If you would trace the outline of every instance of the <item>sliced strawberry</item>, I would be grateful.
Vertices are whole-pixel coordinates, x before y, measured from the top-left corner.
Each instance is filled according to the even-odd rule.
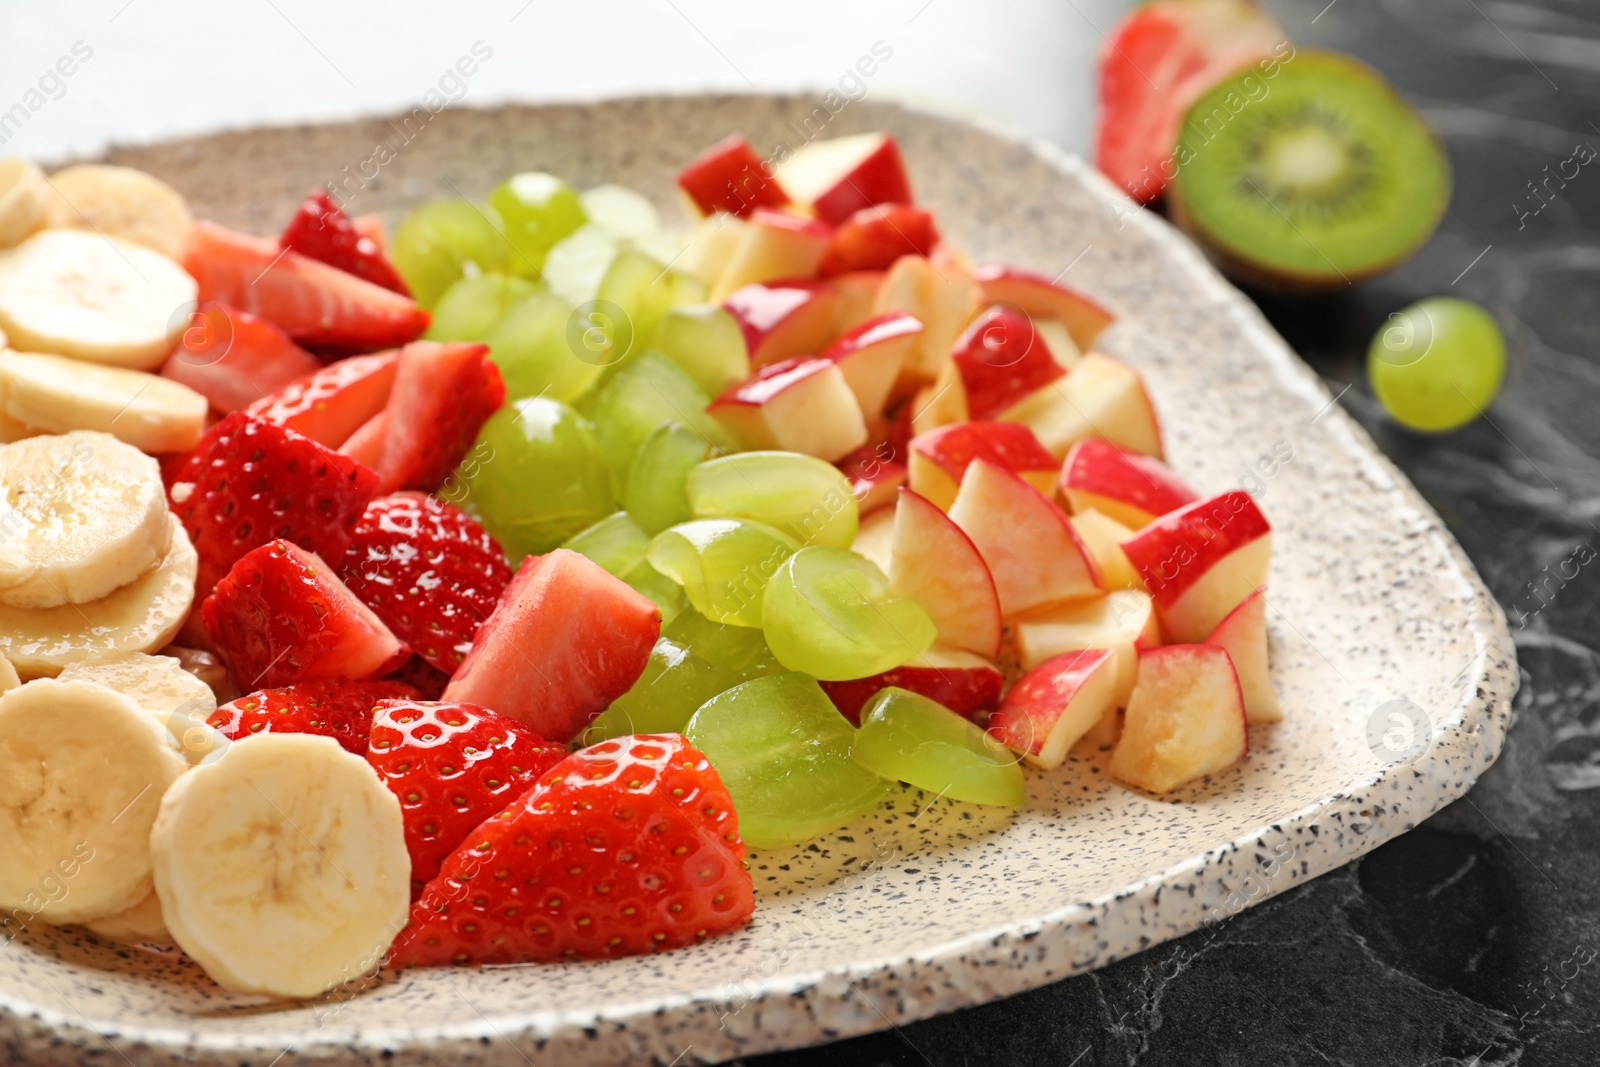
[[[280,249],[273,241],[245,235],[203,220],[194,223],[182,264],[197,279],[200,299],[224,303],[270,320],[302,344],[356,351],[367,351],[403,345],[419,336],[428,326],[430,314],[408,298],[289,249]]]
[[[439,488],[471,447],[483,423],[505,402],[506,390],[498,368],[488,357],[488,347],[482,344],[418,342],[403,348],[388,409],[387,429],[378,470],[380,492],[414,489],[430,492]]]
[[[385,679],[409,685],[417,690],[421,698],[427,700],[440,700],[450,680],[449,674],[442,672],[418,656],[414,655],[401,666],[387,675]]]
[[[202,618],[216,653],[243,688],[276,687],[323,679],[366,679],[397,668],[410,656],[409,650],[348,589],[321,557],[286,541],[277,539],[241,557],[202,605]]]
[[[384,410],[395,381],[400,355],[398,350],[345,359],[326,366],[278,391],[251,404],[248,413],[271,423],[287,426],[331,449],[338,449],[351,435]]]
[[[339,452],[364,465],[375,469],[381,460],[384,441],[387,434],[388,416],[387,411],[380,411],[349,436],[338,448]]]
[[[341,559],[355,525],[375,491],[375,473],[291,430],[236,411],[211,428],[193,454],[173,466],[170,496],[173,512],[183,524],[200,558],[197,595],[203,598],[242,555],[279,537],[334,559]]]
[[[684,167],[678,177],[678,183],[704,215],[720,211],[743,217],[758,208],[783,206],[790,199],[774,176],[771,166],[764,162],[744,137],[734,134],[711,146]]]
[[[480,704],[521,721],[550,740],[565,742],[578,735],[591,720],[631,687],[644,670],[660,631],[661,611],[647,598],[575,551],[558,549],[542,556],[528,556],[501,598],[498,607],[476,635],[473,648],[457,670],[445,695],[445,699]]]
[[[854,271],[885,269],[903,255],[928,256],[938,244],[939,234],[930,211],[909,204],[884,203],[861,209],[852,215],[834,231],[818,270],[820,276],[829,277]]]
[[[387,257],[391,254],[390,240],[387,227],[381,215],[376,213],[369,213],[352,217],[351,222],[359,234],[374,243],[381,254]]]
[[[207,398],[213,412],[222,415],[247,406],[298,379],[318,371],[322,362],[291,339],[279,327],[257,316],[212,301],[199,305],[189,328],[184,331],[177,348],[160,370],[161,375],[186,385]]]
[[[994,305],[982,312],[956,341],[950,356],[966,390],[970,418],[975,421],[992,419],[1029,394],[1065,376],[1068,370],[1057,362],[1044,338],[1037,333],[1030,317],[1014,308],[1004,305]]]
[[[743,866],[745,852],[731,799],[711,763],[677,734],[623,736],[580,751],[555,766],[513,804],[472,831],[425,889],[388,957],[395,966],[468,965],[614,958],[688,946],[742,926],[754,909],[753,881]]]
[[[412,687],[388,680],[366,681],[326,680],[260,690],[220,706],[207,722],[229,740],[236,740],[267,732],[310,733],[330,737],[356,756],[367,756],[373,715],[379,702],[386,699],[411,700],[418,695]]]
[[[438,873],[445,858],[479,825],[528,790],[538,778],[569,755],[566,746],[544,740],[516,722],[475,705],[394,699],[384,701],[370,713],[370,743],[361,752],[400,801],[410,856],[413,900]]]
[[[473,635],[493,612],[512,575],[503,550],[484,528],[459,508],[429,495],[406,493],[372,500],[357,524],[339,571],[349,589],[422,658],[444,672],[454,672],[472,647]]]
[[[280,236],[280,245],[407,297],[410,291],[377,242],[365,235],[349,216],[333,201],[325,187],[317,187],[311,191],[301,203]]]

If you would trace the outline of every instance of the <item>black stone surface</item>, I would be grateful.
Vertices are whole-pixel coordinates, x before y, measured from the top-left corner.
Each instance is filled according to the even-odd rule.
[[[1364,858],[1226,922],[1102,970],[986,1006],[814,1050],[747,1059],[748,1067],[1007,1064],[1072,1066],[1241,1064],[1430,1067],[1600,1065],[1600,580],[1600,565],[1585,565],[1564,586],[1544,579],[1580,545],[1600,546],[1600,162],[1586,166],[1540,210],[1530,190],[1581,144],[1600,146],[1600,2],[1551,0],[1540,6],[1490,0],[1268,0],[1297,45],[1347,50],[1379,68],[1420,108],[1445,139],[1455,169],[1455,199],[1440,232],[1413,261],[1386,277],[1315,299],[1256,296],[1276,327],[1341,399],[1428,498],[1473,559],[1510,617],[1524,676],[1503,756],[1464,799]],[[1511,349],[1511,376],[1486,418],[1449,436],[1419,438],[1387,422],[1365,379],[1365,347],[1386,316],[1415,300],[1442,293],[1480,300],[1499,318]]]

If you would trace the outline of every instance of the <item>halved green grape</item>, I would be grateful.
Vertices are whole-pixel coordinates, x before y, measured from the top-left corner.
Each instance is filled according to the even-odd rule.
[[[622,577],[627,584],[650,599],[661,612],[663,626],[668,625],[688,608],[687,600],[682,588],[674,581],[661,574],[646,559]]]
[[[634,733],[682,733],[693,715],[707,700],[745,681],[742,677],[706,661],[684,645],[662,636],[656,643],[645,668],[638,680],[580,735],[585,746],[611,737]]]
[[[747,345],[742,331],[733,316],[720,306],[712,304],[690,304],[671,308],[664,312],[656,325],[653,346],[686,371],[709,396],[718,396],[730,386],[750,376],[750,369]]]
[[[595,299],[602,279],[618,247],[618,239],[596,225],[585,225],[553,246],[544,260],[542,274],[550,289],[575,308]]]
[[[649,237],[660,231],[660,218],[651,202],[634,191],[615,184],[602,184],[580,193],[579,199],[590,222],[618,239],[633,239]]]
[[[677,421],[662,423],[644,441],[633,459],[623,496],[623,507],[644,532],[651,535],[692,518],[685,486],[692,471],[711,455],[711,447],[704,437]]]
[[[526,555],[546,552],[615,510],[603,462],[597,448],[592,424],[567,405],[551,399],[534,397],[513,401],[490,417],[453,479],[464,489],[463,504],[478,517],[514,560]]]
[[[602,369],[575,354],[571,342],[572,310],[561,298],[550,292],[536,292],[505,314],[488,338],[491,358],[500,367],[510,398],[542,396],[567,402],[574,401],[589,391]]]
[[[890,783],[856,762],[851,754],[855,731],[837,711],[814,679],[802,674],[788,672],[740,684],[708,700],[691,718],[684,735],[716,768],[738,811],[741,836],[753,848],[775,848],[801,842],[843,825],[876,807],[890,790]]]
[[[504,271],[511,252],[510,245],[498,228],[499,222],[482,208],[467,200],[436,200],[418,207],[402,222],[393,239],[392,260],[420,305],[431,309],[443,293],[466,272],[469,263],[477,273]]]
[[[1394,313],[1374,338],[1369,349],[1368,372],[1375,394],[1392,417],[1411,429],[1433,432],[1453,430],[1474,420],[1492,403],[1503,381],[1506,364],[1505,340],[1493,316],[1479,305],[1457,298],[1430,298]]]
[[[657,334],[662,317],[671,311],[683,306],[703,306],[709,295],[709,288],[697,278],[683,271],[668,268],[657,277],[644,295],[644,302],[634,322],[640,338],[648,338]]]
[[[624,497],[628,474],[641,444],[660,424],[675,420],[698,432],[711,446],[728,451],[735,449],[720,426],[704,412],[709,400],[686,373],[659,353],[647,352],[626,364],[585,403],[585,411],[596,424],[601,451],[612,473],[614,493]]]
[[[560,547],[581,553],[614,576],[623,578],[645,561],[645,555],[650,543],[650,536],[637,526],[626,512],[618,511],[581,530],[565,541]]]
[[[489,202],[501,219],[515,252],[508,264],[513,273],[536,277],[551,247],[584,225],[587,219],[576,192],[560,178],[544,172],[525,172],[513,176],[492,191]]]
[[[897,687],[888,687],[875,694],[861,710],[861,725],[854,738],[853,757],[859,764],[886,779],[896,779],[957,801],[1016,807],[1024,801],[1025,783],[1016,755],[969,720],[926,697]]]
[[[594,328],[604,341],[605,364],[614,365],[642,352],[644,339],[648,336],[639,326],[650,287],[663,272],[664,266],[652,258],[626,247],[621,247],[611,260],[599,284],[595,299],[599,311],[607,314],[595,315]]]
[[[692,607],[687,607],[670,624],[664,623],[663,634],[688,647],[702,658],[747,680],[787,672],[772,653],[759,629],[712,622]]]
[[[492,272],[458,279],[442,295],[434,306],[430,326],[425,335],[426,339],[442,341],[486,342],[508,311],[528,298],[540,288],[538,283],[512,275]]]
[[[659,572],[681,585],[693,608],[712,621],[747,627],[761,627],[763,594],[773,575],[800,545],[783,533],[761,523],[735,519],[706,519],[680,524],[661,532],[653,539],[645,556]]]
[[[824,680],[847,680],[871,676],[901,666],[930,648],[938,633],[927,613],[913,601],[892,594],[888,579],[877,565],[852,551],[822,545],[802,549],[784,561],[765,588],[760,622],[769,645],[783,665]]]
[[[757,451],[720,457],[703,463],[689,473],[686,485],[689,507],[694,517],[733,517],[754,519],[780,529],[804,545],[823,545],[846,549],[854,542],[859,522],[859,505],[848,478],[834,466],[818,458],[793,452]]]

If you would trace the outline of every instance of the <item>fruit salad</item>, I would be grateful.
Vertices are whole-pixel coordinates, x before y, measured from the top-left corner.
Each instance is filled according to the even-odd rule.
[[[895,138],[879,133],[815,142],[773,167],[736,135],[694,157],[677,178],[690,224],[674,231],[645,197],[613,185],[579,191],[550,173],[512,174],[482,201],[442,200],[416,207],[393,231],[313,190],[275,238],[241,233],[199,218],[158,178],[119,167],[73,167],[49,177],[20,159],[0,172],[0,653],[0,910],[9,938],[32,923],[79,924],[110,940],[181,950],[227,991],[309,998],[379,969],[591,960],[684,948],[742,927],[757,907],[746,851],[790,848],[865,816],[903,783],[942,803],[1021,807],[1055,787],[1070,753],[1148,795],[1176,790],[1245,758],[1249,725],[1281,718],[1269,673],[1266,615],[1271,528],[1248,492],[1204,493],[1166,465],[1160,422],[1138,371],[1095,346],[1113,316],[1092,299],[1028,268],[970,261],[917,201]]]

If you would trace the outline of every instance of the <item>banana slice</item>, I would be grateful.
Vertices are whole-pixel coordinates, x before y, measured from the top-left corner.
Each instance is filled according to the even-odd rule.
[[[21,685],[20,678],[12,664],[2,655],[0,655],[0,695]]]
[[[133,653],[124,658],[101,664],[78,663],[67,666],[57,678],[61,681],[78,680],[96,683],[126,696],[160,723],[167,732],[169,744],[188,764],[197,765],[223,745],[224,739],[207,721],[218,705],[211,687],[184,668],[178,660],[171,657]]]
[[[172,644],[162,649],[160,655],[177,659],[182,668],[211,689],[217,707],[243,695],[227,670],[213,652]],[[201,628],[203,635],[203,622]]]
[[[172,940],[163,918],[158,895],[153,890],[141,902],[124,911],[84,923],[89,930],[107,939],[134,944],[153,942],[170,944]]]
[[[0,351],[0,389],[6,415],[21,424],[51,433],[91,430],[107,433],[147,453],[186,452],[196,447],[204,431],[209,402],[193,389],[174,380],[135,370],[92,364],[55,355]]]
[[[305,734],[268,733],[233,743],[217,761],[189,772],[167,793],[150,837],[155,884],[171,936],[220,985],[231,991],[285,997],[311,997],[375,967],[408,917],[410,865],[398,801],[361,758],[346,752],[333,739]]]
[[[182,625],[194,599],[198,557],[180,523],[169,518],[170,547],[158,568],[97,602],[44,609],[21,609],[0,605],[0,653],[7,657],[23,679],[54,677],[72,663],[110,663],[136,652],[152,652],[166,645]]]
[[[46,608],[97,601],[148,573],[164,558],[170,544],[167,504],[157,462],[133,447],[103,433],[82,431],[58,436],[42,436],[0,446],[0,604],[24,608]]]
[[[179,257],[192,224],[192,216],[184,198],[168,184],[142,171],[125,167],[93,164],[70,166],[50,176],[47,188],[49,193],[45,222],[48,227],[86,229],[132,241],[175,259]]]
[[[127,910],[142,901],[152,889],[150,832],[167,789],[188,767],[170,748],[160,726],[126,697],[94,683],[45,680],[31,682],[0,696],[0,857],[0,910],[22,909],[51,924],[85,922]]]
[[[0,254],[0,324],[13,348],[144,370],[156,369],[176,345],[195,308],[197,282],[170,258],[127,240],[88,231],[53,228],[33,235],[16,247]]]
[[[44,225],[46,221],[49,189],[42,171],[33,163],[20,157],[0,158],[0,248],[13,247]]]

